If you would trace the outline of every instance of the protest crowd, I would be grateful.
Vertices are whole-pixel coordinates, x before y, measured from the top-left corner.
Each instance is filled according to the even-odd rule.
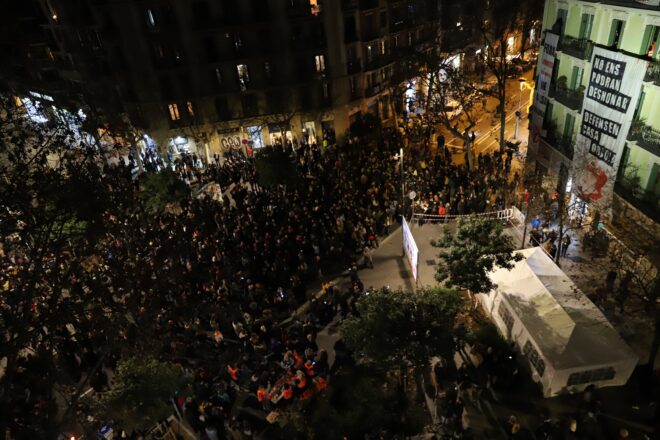
[[[507,195],[518,183],[518,177],[507,179],[511,158],[505,154],[480,155],[475,171],[453,163],[448,152],[410,146],[406,152],[404,177],[407,189],[419,194],[413,205],[401,195],[399,161],[392,159],[402,142],[396,134],[385,133],[377,144],[353,138],[342,146],[334,143],[277,146],[290,152],[303,184],[260,186],[253,157],[237,151],[206,164],[192,154],[169,160],[150,150],[141,154],[144,173],[134,178],[135,156],[104,167],[100,179],[109,191],[115,209],[104,217],[108,229],[98,241],[94,255],[50,255],[52,263],[33,288],[44,289],[54,278],[84,312],[70,317],[69,325],[45,330],[48,335],[20,353],[8,393],[0,406],[9,439],[43,438],[59,409],[52,381],[74,388],[82,383],[99,393],[107,389],[118,362],[127,355],[143,352],[180,365],[191,379],[190,385],[171,397],[190,427],[203,438],[217,440],[241,431],[246,439],[269,424],[254,414],[276,417],[279,411],[314,399],[332,381],[327,353],[317,345],[316,334],[338,314],[351,314],[351,304],[365,289],[355,273],[349,291],[339,291],[326,283],[320,300],[309,294],[307,288],[354,265],[370,249],[377,247],[380,238],[389,234],[400,215],[413,211],[439,215],[459,215],[503,208]],[[147,213],[138,194],[142,178],[168,166],[185,182],[216,183],[224,193],[222,200],[190,197],[156,215]],[[4,298],[18,293],[21,284],[14,281],[30,270],[29,254],[10,237],[4,237],[0,251],[0,287]],[[90,294],[117,298],[127,312],[125,322],[109,322],[102,309],[85,310],[85,297]],[[36,322],[52,305],[46,300],[29,304]],[[0,320],[10,322],[12,309],[0,298]],[[296,311],[304,304],[308,305],[301,314]]]

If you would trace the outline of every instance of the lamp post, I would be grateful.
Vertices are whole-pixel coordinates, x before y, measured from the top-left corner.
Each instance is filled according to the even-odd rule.
[[[520,86],[519,87],[519,100],[518,109],[516,113],[516,122],[514,134],[514,140],[518,140],[519,123],[520,121],[521,111],[522,91],[524,87],[525,82],[525,78],[520,78],[519,81]]]

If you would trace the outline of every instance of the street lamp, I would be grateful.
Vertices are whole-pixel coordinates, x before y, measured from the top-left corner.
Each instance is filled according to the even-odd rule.
[[[525,79],[523,78],[519,78],[519,100],[518,109],[516,113],[516,122],[514,134],[514,140],[518,141],[519,121],[520,123],[521,111],[522,91],[524,87],[525,83]]]

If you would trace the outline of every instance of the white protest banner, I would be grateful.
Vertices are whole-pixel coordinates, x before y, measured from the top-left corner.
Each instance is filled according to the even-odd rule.
[[[579,196],[587,201],[609,202],[612,198],[613,186],[628,132],[637,103],[648,62],[640,59],[599,47],[595,47],[593,51],[590,76],[584,99],[579,130],[577,134],[573,166],[574,186]],[[575,160],[582,157],[585,160]]]
[[[535,94],[532,118],[532,135],[536,136],[540,135],[547,107],[549,90],[552,77],[553,69],[555,62],[556,52],[559,40],[559,36],[550,32],[546,32],[542,46],[543,52],[537,82],[535,88]]]
[[[402,217],[403,245],[404,251],[408,259],[411,266],[413,277],[417,281],[417,271],[419,251],[409,227],[404,217]]]

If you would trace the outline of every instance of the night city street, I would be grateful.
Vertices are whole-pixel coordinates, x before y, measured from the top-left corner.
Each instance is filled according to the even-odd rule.
[[[0,440],[460,440],[651,440],[660,429],[660,0],[24,0],[4,3],[0,31]]]

